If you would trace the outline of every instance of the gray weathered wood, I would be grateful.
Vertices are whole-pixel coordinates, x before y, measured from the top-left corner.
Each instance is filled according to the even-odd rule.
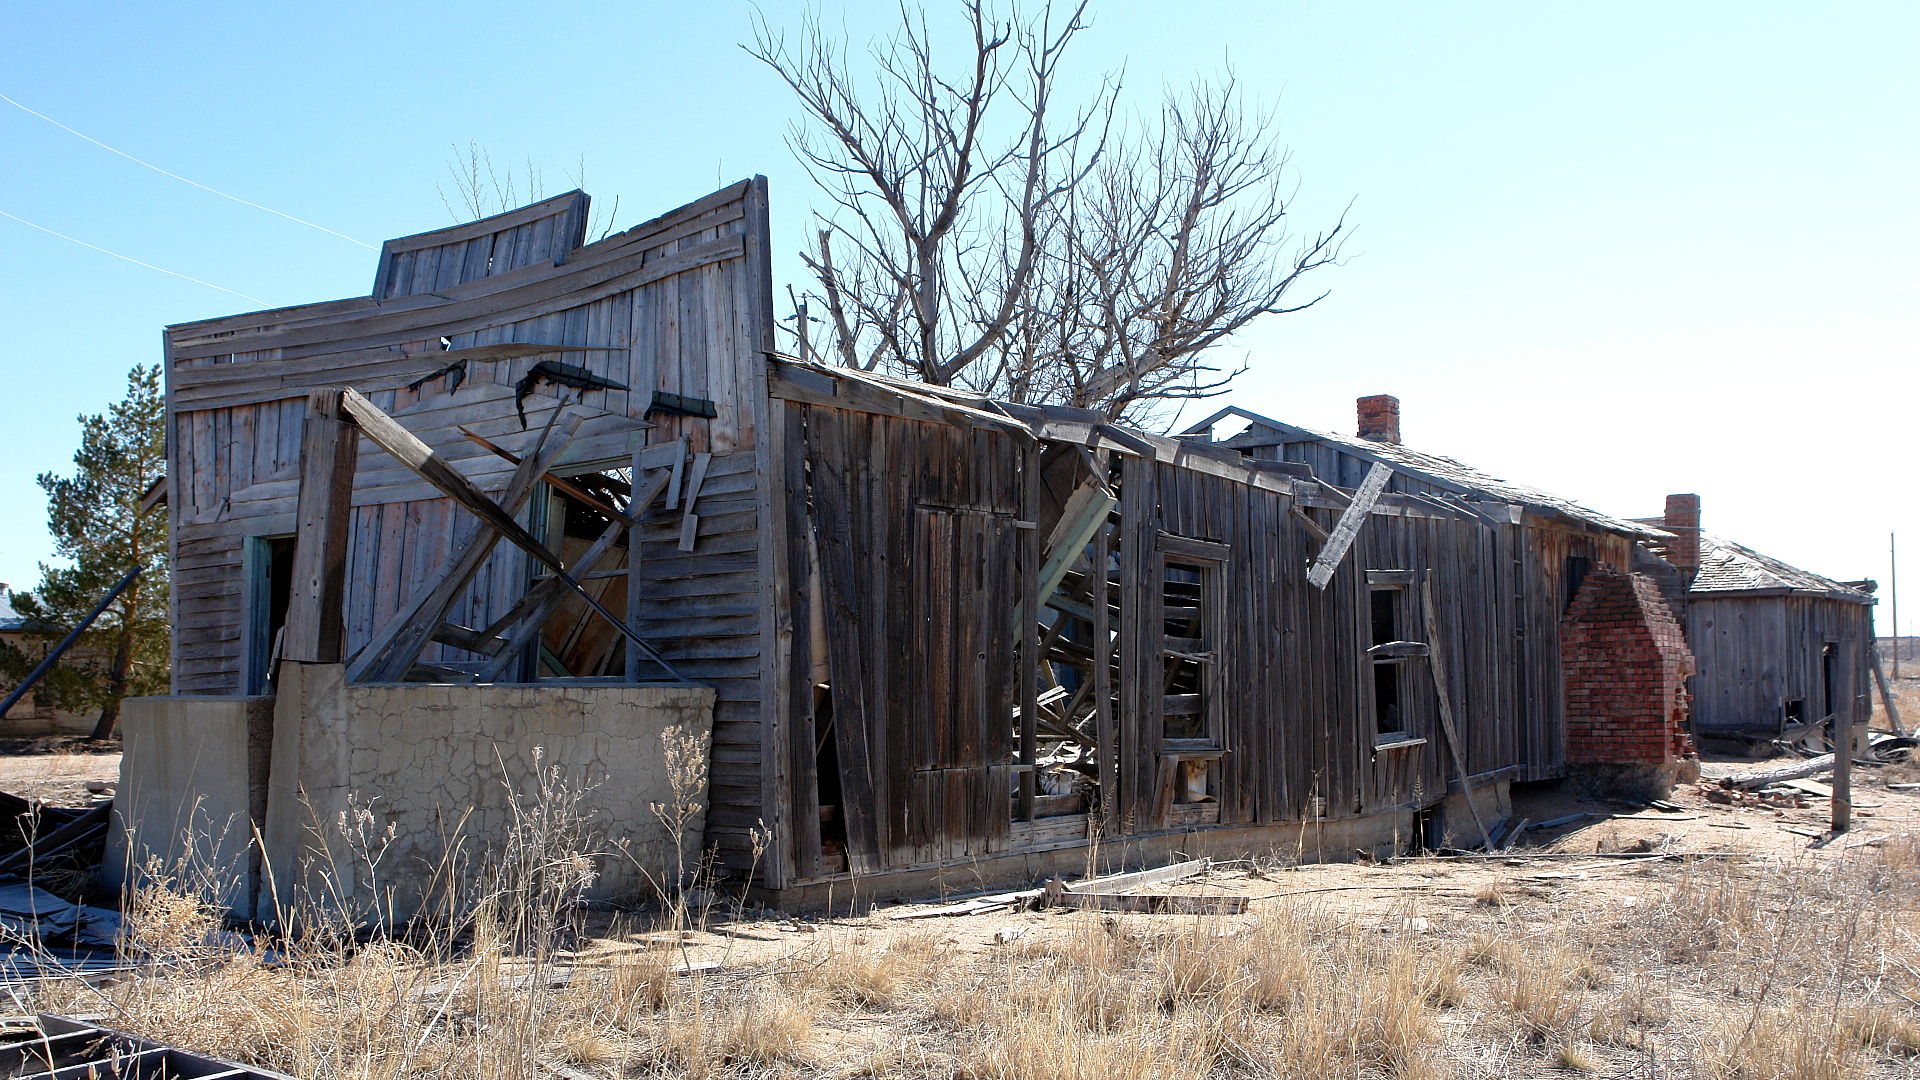
[[[1892,731],[1899,736],[1906,734],[1899,711],[1898,704],[1890,693],[1887,678],[1877,649],[1870,642],[1866,651],[1871,658],[1871,667],[1880,697]]]
[[[384,682],[402,679],[445,616],[447,610],[489,558],[502,533],[485,520],[472,523],[455,548],[454,558],[438,578],[423,585],[411,600],[371,639],[349,666],[349,677],[356,682]],[[518,514],[551,464],[565,448],[580,420],[576,416],[561,428],[557,438],[547,438],[560,414],[556,411],[537,449],[521,461],[496,507],[496,514]]]
[[[1493,841],[1473,799],[1474,790],[1463,747],[1455,720],[1449,683],[1449,674],[1444,659],[1444,651],[1435,610],[1431,577],[1422,580],[1421,603],[1427,640],[1427,657],[1432,673],[1441,723],[1465,801],[1485,847],[1492,851]]]
[[[1316,555],[1307,575],[1308,582],[1316,588],[1325,590],[1339,564],[1345,556],[1392,475],[1392,468],[1376,461],[1371,467],[1352,500],[1343,512],[1331,535]]]
[[[313,663],[339,663],[344,650],[343,608],[346,589],[346,565],[351,522],[351,501],[358,440],[354,425],[342,415],[339,389],[315,391],[310,395],[302,435],[302,470],[298,499],[298,527],[282,650],[287,659]]]

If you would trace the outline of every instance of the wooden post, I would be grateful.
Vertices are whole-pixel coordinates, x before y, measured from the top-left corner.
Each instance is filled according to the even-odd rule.
[[[297,497],[296,530],[291,589],[281,652],[283,658],[300,662],[328,664],[341,662],[344,648],[344,603],[346,568],[351,520],[351,498],[358,451],[358,428],[341,408],[341,387],[314,390],[309,396],[301,443],[301,474]]]
[[[1880,659],[1878,647],[1874,644],[1870,650],[1872,661],[1872,672],[1892,731],[1897,735],[1906,735],[1897,704],[1891,694],[1886,674]]]
[[[1854,725],[1849,717],[1844,719],[1837,713],[1831,720],[1834,749],[1834,772],[1832,777],[1831,829],[1834,834],[1848,832],[1851,816],[1851,764],[1854,751]]]

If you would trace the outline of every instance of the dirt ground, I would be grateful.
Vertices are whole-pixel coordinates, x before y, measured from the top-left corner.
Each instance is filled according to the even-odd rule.
[[[58,807],[83,807],[105,794],[88,786],[108,785],[105,792],[118,783],[121,755],[118,740],[99,745],[75,736],[0,741],[0,791],[38,803]]]
[[[1254,861],[1217,864],[1199,877],[1148,891],[1249,897],[1249,922],[1270,905],[1305,903],[1323,917],[1376,923],[1383,931],[1462,932],[1485,922],[1488,914],[1553,921],[1630,909],[1646,900],[1649,891],[1708,861],[1754,869],[1818,866],[1891,840],[1920,835],[1920,790],[1888,790],[1887,782],[1920,781],[1920,766],[1856,770],[1852,830],[1838,838],[1828,837],[1829,803],[1810,794],[1797,806],[1766,806],[1749,796],[1730,806],[1707,798],[1719,777],[1782,764],[1775,761],[1707,761],[1698,784],[1681,785],[1666,801],[1677,810],[1632,807],[1572,796],[1551,787],[1515,793],[1513,820],[1549,821],[1582,811],[1594,816],[1549,830],[1531,830],[1503,856],[1410,856],[1388,861],[1269,865]],[[1177,916],[1013,910],[919,917],[965,898],[959,895],[922,903],[882,906],[827,916],[721,919],[682,936],[681,948],[689,963],[755,966],[788,958],[814,934],[852,934],[860,944],[884,948],[890,937],[937,933],[960,951],[989,951],[1010,941],[1037,942],[1049,935],[1069,935],[1079,920],[1116,918],[1154,926]]]
[[[1275,1080],[1280,1077],[1457,1078],[1576,1075],[1681,1080],[1836,1080],[1920,1077],[1920,792],[1887,786],[1920,782],[1920,765],[1859,770],[1854,830],[1829,837],[1823,801],[1727,796],[1714,778],[1763,764],[1721,760],[1659,808],[1583,800],[1544,786],[1516,794],[1515,819],[1593,815],[1549,830],[1529,830],[1510,852],[1292,866],[1261,858],[1227,862],[1153,891],[1247,898],[1244,914],[1172,915],[1009,906],[955,915],[957,896],[915,904],[838,903],[833,914],[798,916],[754,910],[722,895],[705,907],[597,915],[586,934],[518,955],[490,920],[472,922],[472,945],[429,955],[403,944],[327,946],[289,966],[244,947],[223,958],[193,944],[218,924],[192,902],[157,894],[128,916],[137,941],[186,942],[187,961],[99,989],[49,983],[34,1008],[96,1008],[103,993],[131,1030],[306,1077],[415,1075],[423,1053],[450,1063],[438,1075],[506,1080],[550,1073],[579,1080],[760,1080],[824,1076],[869,1080]]]

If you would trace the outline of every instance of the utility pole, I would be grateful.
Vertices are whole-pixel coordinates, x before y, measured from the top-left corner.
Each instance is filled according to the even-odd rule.
[[[1896,682],[1900,679],[1902,645],[1898,615],[1897,558],[1897,533],[1890,531],[1890,570],[1889,591],[1891,603],[1891,611],[1893,650],[1893,677]]]

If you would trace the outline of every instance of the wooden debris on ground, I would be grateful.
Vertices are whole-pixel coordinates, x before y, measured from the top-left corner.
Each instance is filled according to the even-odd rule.
[[[1148,913],[1214,914],[1240,914],[1248,908],[1248,898],[1243,896],[1160,893],[1144,893],[1139,890],[1189,879],[1207,871],[1212,863],[1202,858],[1155,869],[1097,877],[1070,884],[1057,880],[1049,883],[1042,898],[1043,906]]]

